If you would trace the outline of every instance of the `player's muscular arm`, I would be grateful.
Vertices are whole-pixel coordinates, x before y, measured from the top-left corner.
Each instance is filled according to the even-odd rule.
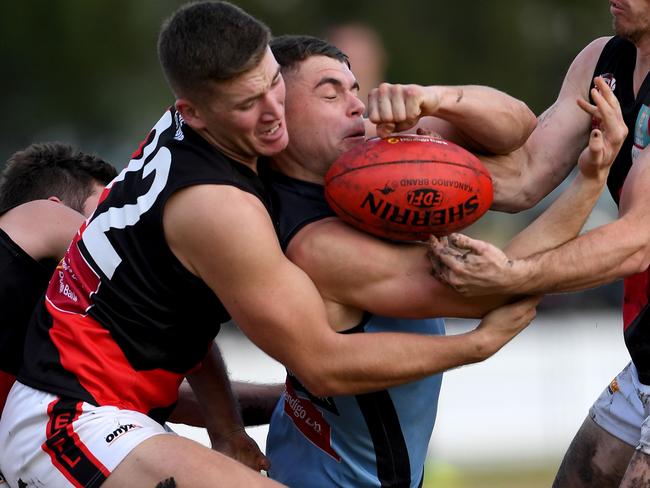
[[[325,299],[347,307],[368,311],[374,314],[403,318],[458,317],[478,317],[506,300],[498,297],[467,300],[432,276],[426,246],[417,243],[407,244],[398,244],[379,239],[357,230],[332,217],[315,222],[304,227],[291,241],[287,250],[287,256],[310,276]]]
[[[458,235],[450,236],[452,246],[448,246],[438,242],[433,251],[439,259],[438,276],[460,292],[473,295],[478,294],[520,292],[524,293],[532,291],[521,282],[525,280],[541,287],[538,277],[531,274],[529,266],[560,250],[571,249],[571,239],[579,232],[606,182],[609,169],[623,142],[627,133],[618,102],[601,78],[596,83],[597,89],[591,90],[596,106],[584,105],[586,110],[601,120],[601,129],[592,129],[588,147],[583,150],[578,161],[579,172],[569,188],[539,218],[520,233],[508,246],[505,253],[490,244]],[[546,280],[553,280],[554,268],[537,269],[539,274],[544,274]],[[510,259],[547,251],[532,258],[516,261]],[[546,288],[533,288],[534,291],[550,291]],[[580,263],[574,263],[573,268],[578,267]],[[562,265],[571,265],[569,260]]]
[[[278,384],[263,384],[235,381],[232,384],[232,388],[239,404],[244,425],[249,426],[255,426],[269,423],[274,409],[285,387],[284,383]]]
[[[463,86],[441,86],[395,85],[384,83],[370,92],[368,111],[370,121],[376,125],[377,135],[384,137],[390,133],[419,128],[429,132],[434,132],[465,147],[470,150],[493,154],[505,154],[522,145],[536,125],[535,116],[524,103],[504,93],[489,87],[473,85]],[[369,127],[368,135],[374,135],[374,128]]]
[[[647,147],[636,160],[629,173],[622,191],[620,205],[620,215],[617,220],[597,228],[551,251],[520,262],[515,260],[513,267],[517,277],[525,290],[537,290],[553,292],[574,291],[593,287],[646,270],[650,263],[650,186],[650,153]]]
[[[288,256],[309,274],[327,300],[380,314],[401,317],[468,316],[479,314],[504,301],[504,296],[470,301],[464,300],[429,276],[429,267],[421,245],[398,245],[371,237],[343,224],[337,219],[332,218],[310,224],[300,231],[288,247]],[[579,171],[570,188],[540,217],[511,242],[507,251],[510,258],[526,256],[551,249],[575,237],[582,227],[605,184],[610,167],[627,133],[618,102],[603,80],[599,79],[592,95],[596,105],[584,104],[584,110],[600,119],[603,130],[592,131],[589,144],[579,158]],[[440,245],[434,242],[433,250],[437,253],[441,262],[453,270],[473,270],[472,266],[493,267],[492,274],[506,282],[511,268],[508,257],[499,250],[485,243],[480,243],[485,249],[474,249],[479,243],[463,236],[453,236],[453,244],[458,247]],[[443,272],[438,275],[444,279],[458,279]],[[508,293],[517,293],[518,289],[509,288]],[[609,135],[605,139],[603,131]]]
[[[311,280],[282,254],[270,219],[261,203],[254,197],[231,187],[210,185],[192,187],[178,192],[167,203],[163,219],[166,238],[173,252],[187,268],[205,281],[215,291],[240,327],[253,342],[290,369],[315,394],[320,396],[359,393],[381,389],[414,380],[449,368],[482,360],[491,355],[523,328],[533,317],[535,304],[531,302],[509,306],[499,313],[506,315],[487,327],[456,336],[436,337],[396,333],[338,335],[328,325],[322,300]]]
[[[516,236],[507,246],[506,252],[510,258],[525,257],[548,250],[563,244],[576,236],[582,228],[605,186],[611,166],[625,139],[628,131],[623,118],[618,100],[602,78],[595,80],[595,88],[590,91],[595,105],[584,102],[579,103],[584,110],[600,122],[600,128],[591,131],[588,145],[578,157],[578,172],[570,185],[547,210],[531,224]]]
[[[20,247],[28,253],[33,259],[38,260],[51,258],[57,260],[61,259],[75,234],[84,221],[84,216],[61,203],[48,200],[35,200],[16,207],[0,217],[0,226],[12,239]]]
[[[579,153],[586,145],[591,125],[591,117],[576,104],[577,99],[588,99],[588,91],[597,60],[608,38],[601,38],[592,42],[576,57],[568,71],[556,102],[540,116],[537,126],[523,147],[505,156],[482,156],[481,159],[492,175],[494,186],[494,201],[492,209],[513,212],[532,207],[558,185],[568,174],[576,163]]]
[[[232,392],[225,365],[217,345],[214,343],[203,361],[199,370],[186,377],[198,401],[198,405],[205,423],[213,448],[231,457],[256,470],[268,469],[269,463],[256,444],[246,433],[237,403]]]
[[[271,384],[231,381],[231,388],[239,406],[239,411],[245,427],[269,424],[274,409],[285,387],[284,383],[275,383]],[[197,398],[188,382],[184,381],[179,388],[179,399],[176,407],[170,416],[169,421],[199,427],[207,427]]]

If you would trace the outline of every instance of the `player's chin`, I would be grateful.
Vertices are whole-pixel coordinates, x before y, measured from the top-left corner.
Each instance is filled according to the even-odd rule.
[[[344,152],[366,141],[365,135],[358,135],[356,136],[349,136],[342,139],[340,146]]]
[[[263,135],[257,137],[257,149],[259,154],[266,156],[272,156],[281,152],[287,147],[289,140],[288,134],[283,125],[278,130],[279,133],[274,133],[271,137]]]

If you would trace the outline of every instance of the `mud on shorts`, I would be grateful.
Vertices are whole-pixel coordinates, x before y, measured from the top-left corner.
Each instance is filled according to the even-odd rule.
[[[591,417],[598,425],[617,438],[650,456],[650,386],[639,382],[637,370],[631,361],[603,391],[591,408],[589,413]]]
[[[0,469],[10,486],[42,487],[52,488],[78,486],[93,488],[101,485],[122,460],[136,447],[144,441],[156,435],[171,434],[163,426],[142,413],[110,406],[97,407],[81,401],[63,398],[37,390],[16,382],[9,395],[0,422]]]

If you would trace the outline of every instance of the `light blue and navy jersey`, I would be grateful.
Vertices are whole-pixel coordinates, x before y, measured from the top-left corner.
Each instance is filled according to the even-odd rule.
[[[277,405],[271,420],[267,442],[267,453],[272,465],[268,475],[292,488],[372,487],[408,488],[421,486],[425,459],[429,441],[435,421],[442,375],[435,375],[422,380],[377,392],[353,396],[318,398],[310,394],[295,377],[288,375],[286,391]],[[270,175],[275,193],[273,205],[281,243],[285,249],[291,239],[307,224],[334,215],[325,202],[322,186],[297,180],[277,173]],[[403,320],[366,314],[362,323],[345,333],[361,333],[387,331],[403,331],[435,335],[444,334],[444,323],[441,319],[419,320]]]

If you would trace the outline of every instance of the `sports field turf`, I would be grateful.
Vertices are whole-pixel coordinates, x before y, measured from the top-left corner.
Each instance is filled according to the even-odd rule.
[[[557,466],[550,463],[546,465],[532,466],[502,465],[489,467],[471,468],[459,468],[449,465],[431,464],[427,466],[423,488],[549,488],[552,484]]]

